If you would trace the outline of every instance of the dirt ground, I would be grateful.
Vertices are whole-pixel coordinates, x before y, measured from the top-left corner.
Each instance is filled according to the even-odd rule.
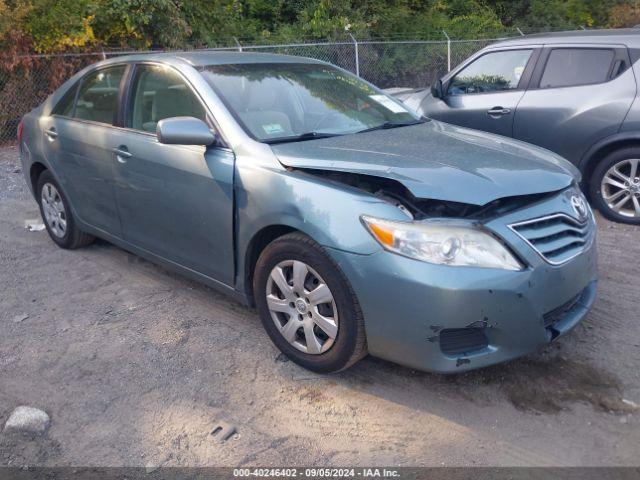
[[[456,376],[427,375],[369,357],[343,374],[324,376],[312,374],[283,359],[263,331],[256,313],[209,289],[164,270],[102,241],[78,251],[62,251],[44,233],[25,230],[24,220],[38,218],[38,210],[23,181],[15,148],[0,149],[0,427],[17,405],[28,405],[44,409],[51,417],[51,428],[41,437],[0,433],[0,465],[87,466],[314,466],[381,465],[396,466],[559,465],[640,465],[640,413],[632,405],[640,403],[640,228],[613,224],[599,218],[600,284],[598,301],[589,317],[569,335],[536,354],[511,363]],[[237,427],[237,433],[222,443],[211,433],[222,420]]]

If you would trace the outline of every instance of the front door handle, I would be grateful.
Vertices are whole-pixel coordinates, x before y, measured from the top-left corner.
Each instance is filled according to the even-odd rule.
[[[128,150],[126,146],[121,145],[121,146],[113,148],[113,151],[115,155],[118,162],[123,164],[126,163],[127,159],[131,157],[132,155]]]
[[[46,131],[45,130],[45,134],[48,138],[51,141],[55,140],[58,136],[58,134],[55,128],[56,127],[52,127]]]
[[[488,115],[492,116],[493,117],[499,117],[503,115],[506,115],[511,113],[511,109],[507,108],[499,107],[494,107],[487,111]]]

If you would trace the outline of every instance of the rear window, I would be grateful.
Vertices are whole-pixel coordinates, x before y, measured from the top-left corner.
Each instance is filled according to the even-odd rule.
[[[53,110],[53,115],[58,115],[70,117],[73,115],[74,102],[78,86],[77,83],[73,86],[69,90],[58,103]]]
[[[595,84],[607,81],[614,56],[614,51],[610,49],[563,48],[551,50],[540,84],[540,88],[549,88]]]
[[[93,121],[108,124],[113,124],[117,107],[118,95],[120,83],[124,75],[125,68],[124,64],[112,67],[106,68],[88,74],[83,79],[77,96],[74,117],[80,119]]]

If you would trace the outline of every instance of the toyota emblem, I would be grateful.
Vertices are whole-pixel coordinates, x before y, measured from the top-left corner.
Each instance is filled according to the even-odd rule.
[[[588,215],[588,208],[585,200],[583,196],[579,195],[573,195],[570,200],[571,201],[571,205],[573,209],[576,214],[577,219],[582,222],[586,220]]]

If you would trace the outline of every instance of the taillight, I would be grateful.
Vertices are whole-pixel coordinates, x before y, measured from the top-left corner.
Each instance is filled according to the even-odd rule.
[[[23,121],[21,120],[18,125],[17,128],[17,138],[19,143],[23,142],[22,141],[23,136],[23,132],[24,128]]]

